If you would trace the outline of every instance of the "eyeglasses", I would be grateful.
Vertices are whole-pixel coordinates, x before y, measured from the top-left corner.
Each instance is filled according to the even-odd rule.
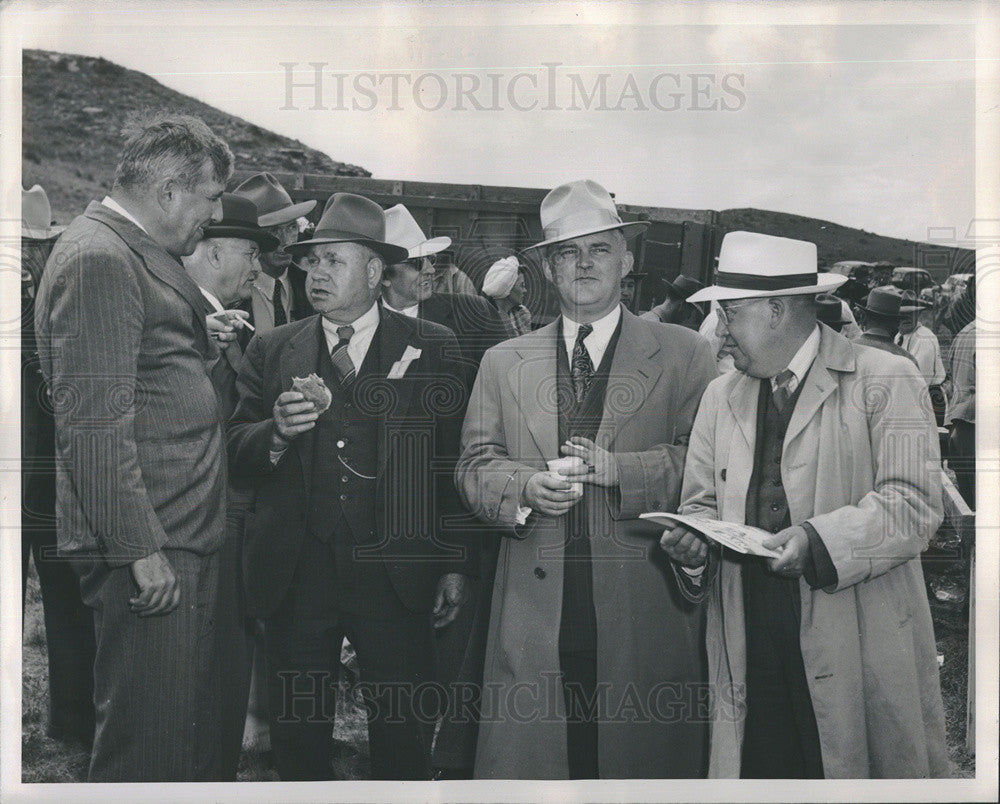
[[[734,315],[735,311],[741,308],[755,303],[759,299],[752,299],[736,303],[724,302],[719,302],[718,309],[718,313],[719,317],[727,326],[733,322]]]

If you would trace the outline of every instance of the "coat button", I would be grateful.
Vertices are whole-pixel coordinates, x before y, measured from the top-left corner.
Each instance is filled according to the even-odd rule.
[[[726,470],[727,469],[723,468],[720,476],[722,481],[726,481]]]
[[[347,475],[341,477],[341,479],[343,483],[347,483],[349,479]]]
[[[339,496],[341,501],[345,501],[349,498],[346,497],[348,496],[343,494]]]
[[[535,577],[539,579],[544,579],[547,573],[544,569],[540,567],[536,567],[534,571]]]
[[[343,440],[338,440],[336,443],[337,448],[342,449],[345,447],[345,441]]]
[[[780,507],[778,504],[772,504],[770,507],[772,511],[776,512],[779,511]]]

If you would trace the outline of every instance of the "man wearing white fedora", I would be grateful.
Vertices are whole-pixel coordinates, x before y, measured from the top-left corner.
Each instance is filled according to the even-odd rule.
[[[723,350],[734,358],[736,370],[716,379],[705,393],[690,439],[682,493],[681,513],[752,525],[772,533],[762,544],[780,554],[770,559],[710,549],[698,536],[680,527],[664,533],[660,545],[676,561],[704,570],[703,593],[709,599],[707,636],[713,712],[710,776],[753,778],[886,778],[943,776],[948,766],[935,644],[919,556],[942,520],[938,441],[925,384],[910,360],[854,343],[816,322],[815,296],[845,281],[841,276],[817,273],[816,247],[811,243],[746,232],[731,232],[723,240],[715,285],[691,296],[691,301],[718,301]]]
[[[688,778],[703,775],[708,727],[700,704],[704,681],[701,608],[683,599],[678,587],[695,583],[655,548],[659,531],[637,517],[648,510],[676,510],[688,435],[702,392],[716,372],[707,342],[689,329],[639,320],[620,305],[620,282],[634,264],[626,239],[648,223],[623,223],[608,192],[592,181],[575,181],[550,191],[541,204],[543,268],[558,297],[562,315],[547,326],[492,348],[484,357],[469,404],[456,476],[459,492],[470,511],[503,533],[495,580],[485,662],[483,707],[475,767],[476,778]]]
[[[386,266],[382,281],[382,303],[390,309],[412,318],[433,322],[446,327],[455,333],[471,386],[483,354],[489,348],[505,339],[506,331],[496,309],[481,297],[464,293],[438,292],[434,290],[435,256],[450,247],[452,242],[449,237],[441,236],[428,239],[408,209],[401,203],[385,211],[387,242],[407,249],[407,258],[399,263]]]

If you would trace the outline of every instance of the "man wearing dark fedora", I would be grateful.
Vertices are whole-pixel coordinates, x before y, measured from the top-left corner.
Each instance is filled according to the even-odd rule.
[[[690,298],[718,301],[723,349],[733,355],[736,370],[716,379],[706,390],[689,440],[680,513],[753,526],[768,532],[761,545],[777,554],[767,558],[710,547],[702,537],[680,526],[663,533],[660,546],[677,562],[703,570],[701,595],[708,598],[707,646],[712,697],[711,776],[730,778],[916,778],[945,776],[949,768],[935,642],[919,556],[942,520],[938,441],[925,384],[910,361],[854,343],[816,322],[815,295],[833,290],[845,277],[818,273],[815,244],[749,232],[731,232],[722,240],[716,284]]]
[[[205,237],[183,261],[187,272],[197,284],[204,298],[204,311],[222,353],[211,368],[222,420],[228,421],[237,403],[236,378],[243,351],[233,331],[245,325],[246,312],[237,308],[241,301],[249,301],[252,283],[260,271],[259,256],[278,248],[279,240],[259,227],[257,206],[245,198],[227,192],[222,198],[222,218],[205,229]],[[220,634],[226,641],[222,646],[220,676],[222,684],[219,695],[223,710],[222,736],[220,747],[225,780],[235,781],[247,710],[254,628],[246,615],[241,566],[245,516],[252,504],[252,494],[247,483],[230,474],[227,490],[226,538],[220,553],[220,597],[228,604],[219,610]]]
[[[44,188],[37,184],[22,193],[21,262],[21,480],[22,610],[30,560],[34,560],[42,598],[48,668],[48,737],[64,741],[77,742],[89,748],[94,732],[93,665],[95,652],[93,615],[81,598],[79,580],[70,563],[57,556],[55,437],[55,426],[41,370],[34,327],[34,304],[45,263],[65,226],[52,225],[51,206]]]
[[[703,774],[708,730],[695,695],[706,675],[702,657],[702,610],[682,598],[677,585],[695,583],[654,549],[659,530],[638,517],[647,510],[675,511],[689,430],[703,390],[716,372],[707,342],[691,331],[640,320],[621,305],[620,284],[634,262],[626,241],[648,222],[623,223],[608,191],[585,179],[554,188],[541,204],[543,267],[559,301],[561,314],[553,323],[486,351],[466,414],[456,478],[459,492],[471,512],[502,533],[486,649],[483,710],[475,762],[475,778],[692,778]]]
[[[273,750],[276,768],[283,781],[332,779],[332,734],[342,639],[346,636],[357,651],[368,716],[372,779],[429,779],[431,740],[436,711],[434,695],[421,695],[436,678],[434,628],[451,622],[466,599],[466,576],[474,571],[475,554],[451,538],[448,523],[462,518],[450,476],[458,445],[458,418],[467,394],[454,335],[431,322],[417,322],[376,304],[384,266],[407,259],[407,249],[386,242],[384,214],[376,203],[351,193],[332,195],[311,239],[290,247],[301,256],[310,301],[318,314],[253,338],[239,372],[240,401],[227,429],[232,470],[252,482],[257,502],[246,524],[245,589],[251,614],[264,619]],[[314,374],[309,398],[292,385]]]
[[[697,331],[704,319],[704,315],[701,309],[687,301],[691,295],[704,287],[698,280],[680,274],[672,281],[664,280],[667,293],[667,297],[663,303],[642,314],[643,319],[681,325]]]
[[[269,235],[276,237],[279,242],[278,248],[261,254],[260,261],[262,270],[252,284],[250,300],[243,303],[250,313],[250,322],[261,334],[274,327],[312,315],[313,311],[306,294],[304,285],[305,275],[295,264],[287,247],[297,241],[299,236],[298,219],[309,214],[318,203],[314,200],[295,203],[285,189],[272,174],[265,172],[249,177],[232,192],[253,202],[259,210],[258,224]]]
[[[861,319],[862,334],[856,339],[855,343],[879,349],[908,359],[916,366],[916,359],[907,351],[895,343],[900,318],[904,315],[901,311],[902,296],[896,289],[887,287],[872,289],[859,308]]]

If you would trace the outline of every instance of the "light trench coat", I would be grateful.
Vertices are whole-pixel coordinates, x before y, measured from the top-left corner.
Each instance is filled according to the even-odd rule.
[[[835,587],[814,591],[801,578],[801,649],[818,728],[826,778],[941,777],[949,772],[935,642],[919,556],[942,521],[939,449],[926,384],[910,361],[886,352],[853,344],[823,325],[818,356],[807,376],[786,433],[781,460],[781,473],[793,525],[808,520],[820,535],[838,573]],[[691,434],[682,493],[681,512],[742,523],[753,465],[759,380],[735,371],[713,381],[704,396]],[[707,642],[713,711],[709,776],[730,778],[739,776],[745,712],[746,640],[740,566],[724,556],[708,584]]]

